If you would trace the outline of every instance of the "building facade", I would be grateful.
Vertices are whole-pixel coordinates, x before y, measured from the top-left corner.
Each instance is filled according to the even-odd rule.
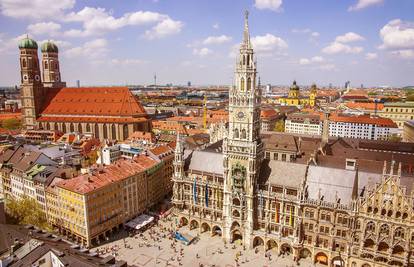
[[[394,135],[398,135],[398,126],[391,119],[374,116],[364,115],[354,115],[340,113],[342,114],[333,114],[329,116],[329,136],[351,138],[357,138],[375,140],[387,140]],[[293,114],[289,114],[285,122],[285,132],[289,133],[309,135],[321,135],[323,130],[323,122],[325,119],[325,115],[317,113],[313,114],[309,113],[295,113]]]
[[[289,90],[288,96],[279,98],[278,101],[280,104],[298,106],[305,106],[314,107],[317,103],[317,90],[318,90],[315,84],[312,85],[310,90],[309,97],[305,97],[300,94],[300,89],[295,80],[293,83]]]
[[[28,130],[52,130],[67,133],[77,132],[82,133],[91,133],[98,139],[124,140],[135,131],[151,131],[151,123],[149,118],[137,98],[131,93],[127,87],[103,87],[67,88],[65,83],[61,81],[61,77],[57,46],[49,41],[44,43],[41,48],[42,54],[41,65],[39,63],[37,42],[27,37],[19,41],[20,57],[21,81],[22,115],[24,128]]]
[[[414,144],[414,120],[410,120],[412,121],[407,121],[404,123],[403,134],[403,142],[413,142]]]
[[[412,182],[414,177],[414,151],[401,153],[404,149],[399,146],[390,152],[389,145],[380,141],[360,140],[358,148],[353,142],[337,138],[331,141],[328,137],[328,124],[324,123],[322,140],[317,141],[311,138],[283,138],[260,136],[259,116],[260,94],[253,85],[256,72],[252,59],[253,52],[249,46],[246,15],[245,31],[235,74],[236,85],[229,90],[229,129],[223,140],[200,150],[186,149],[179,134],[175,150],[173,201],[175,214],[178,218],[179,227],[187,227],[221,237],[224,242],[240,244],[247,248],[258,248],[286,255],[296,261],[309,260],[313,263],[331,266],[369,267],[378,266],[414,266],[412,257],[414,239]]]
[[[388,102],[390,103],[385,103],[380,115],[383,117],[392,119],[398,126],[402,131],[404,124],[404,122],[411,120],[414,120],[414,102]]]

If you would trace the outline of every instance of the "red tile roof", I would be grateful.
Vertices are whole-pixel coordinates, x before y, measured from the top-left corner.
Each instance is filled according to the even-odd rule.
[[[111,184],[115,182],[120,181],[140,172],[144,171],[149,168],[156,164],[156,161],[146,156],[140,156],[136,159],[140,160],[119,160],[110,165],[92,172],[92,174],[86,174],[78,176],[74,178],[65,180],[58,183],[57,186],[67,190],[81,194],[86,194]]]
[[[370,117],[369,115],[353,116],[344,115],[338,114],[332,114],[329,118],[330,121],[337,122],[355,123],[366,124],[374,124],[383,127],[399,128],[398,127],[392,120],[388,118],[376,117]]]
[[[59,115],[63,116],[74,115],[87,115],[110,116],[132,116],[130,117],[146,116],[146,112],[136,97],[131,93],[127,87],[86,87],[82,88],[65,88],[49,89],[46,98],[46,103],[41,116],[54,115]]]
[[[356,109],[375,110],[375,103],[371,103],[357,102],[349,102],[345,104],[348,108],[355,109]],[[377,105],[377,110],[382,110],[385,104],[379,103]]]

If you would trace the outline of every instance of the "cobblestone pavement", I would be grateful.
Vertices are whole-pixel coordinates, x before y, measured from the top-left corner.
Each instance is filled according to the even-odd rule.
[[[197,238],[188,246],[169,238],[168,235],[170,229],[174,230],[173,219],[165,219],[144,232],[142,236],[138,235],[130,237],[123,238],[119,236],[126,236],[125,233],[121,233],[113,240],[92,250],[95,251],[101,251],[101,255],[105,256],[110,255],[115,255],[116,259],[126,261],[129,265],[142,267],[159,266],[196,266],[213,266],[217,267],[250,266],[258,267],[263,266],[297,266],[293,261],[292,256],[278,257],[276,252],[269,251],[270,257],[265,257],[263,250],[256,253],[254,250],[243,250],[242,246],[230,244],[225,245],[219,236],[211,237],[209,233],[205,233],[198,235],[198,230],[189,230],[187,226],[178,230],[182,233],[187,233]],[[318,266],[311,263],[310,260],[301,260],[300,266]],[[236,263],[236,254],[240,254]]]

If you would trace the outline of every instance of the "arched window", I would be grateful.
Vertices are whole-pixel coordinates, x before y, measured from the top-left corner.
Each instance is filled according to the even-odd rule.
[[[240,87],[241,91],[244,91],[245,89],[245,82],[244,78],[241,78]]]
[[[251,65],[250,64],[250,56],[248,54],[247,59],[247,66]]]
[[[366,227],[366,231],[369,232],[374,232],[375,230],[375,226],[374,221],[373,223],[372,221],[368,223]]]
[[[380,235],[384,236],[388,236],[389,234],[389,226],[387,224],[383,224],[382,226],[381,224],[380,231]]]
[[[25,58],[23,58],[22,61],[22,67],[25,68],[27,67],[27,63]]]
[[[241,134],[241,139],[246,139],[246,130],[244,129],[242,129]]]
[[[115,124],[112,124],[112,128],[111,126],[112,130],[112,139],[115,140],[116,138],[116,128]]]
[[[108,138],[108,132],[107,129],[108,131],[107,126],[106,124],[103,124],[103,138],[106,139]]]
[[[125,124],[123,126],[123,139],[127,139],[129,135],[128,134],[128,126],[129,125]]]
[[[49,68],[48,63],[48,61],[44,61],[44,68],[47,69]]]
[[[89,133],[91,132],[91,127],[89,123],[87,123],[86,126],[86,132],[90,132]]]
[[[70,132],[74,132],[74,124],[72,123],[70,123]]]
[[[64,123],[62,123],[62,132],[65,133],[66,133],[66,124]]]
[[[394,236],[396,237],[394,238],[402,238],[403,240],[404,236],[404,232],[403,228],[399,227],[395,230]]]
[[[252,90],[251,83],[251,78],[248,78],[247,81],[247,90]]]
[[[78,123],[77,126],[77,131],[80,133],[82,133],[82,128],[81,123]]]
[[[234,131],[234,138],[239,138],[239,130],[236,128]]]
[[[97,123],[95,123],[94,126],[94,132],[95,138],[99,139],[100,137],[99,132],[99,128]]]
[[[245,56],[243,56],[243,65],[245,65]]]

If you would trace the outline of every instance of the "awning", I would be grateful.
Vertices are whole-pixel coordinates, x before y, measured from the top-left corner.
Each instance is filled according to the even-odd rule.
[[[129,227],[132,228],[133,228],[138,230],[152,222],[154,219],[154,217],[144,214],[141,215],[132,220],[125,224]]]

